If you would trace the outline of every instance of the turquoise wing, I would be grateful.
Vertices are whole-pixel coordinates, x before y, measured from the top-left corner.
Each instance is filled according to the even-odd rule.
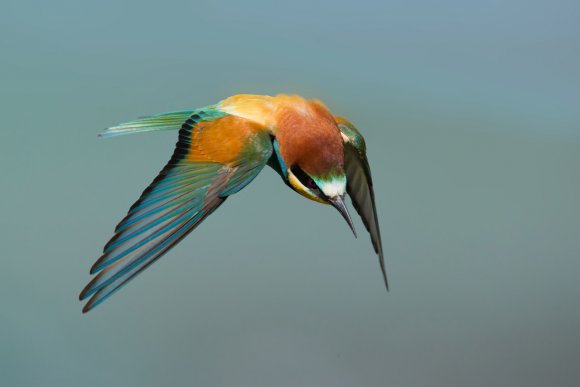
[[[258,133],[248,143],[238,160],[228,164],[213,162],[193,162],[186,159],[191,145],[191,132],[195,131],[198,123],[220,116],[215,113],[203,114],[194,113],[181,127],[178,142],[172,158],[132,207],[122,221],[117,225],[114,235],[104,248],[102,256],[95,262],[91,269],[91,274],[97,274],[83,290],[80,295],[81,300],[91,297],[82,310],[86,313],[98,305],[156,261],[194,229],[224,202],[228,196],[237,192],[253,180],[266,164],[272,153],[271,142],[268,133]]]
[[[344,142],[345,164],[345,169],[347,180],[347,192],[351,198],[353,205],[360,216],[367,230],[370,234],[371,240],[375,251],[378,255],[380,265],[384,279],[385,285],[388,291],[388,284],[381,238],[376,208],[374,191],[370,168],[366,154],[366,145],[364,139],[358,130],[349,122],[337,116],[337,122],[343,135]]]

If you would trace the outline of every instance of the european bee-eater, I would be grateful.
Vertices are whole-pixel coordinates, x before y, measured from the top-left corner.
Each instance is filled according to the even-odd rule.
[[[114,235],[104,248],[102,256],[92,265],[91,274],[98,273],[79,295],[81,300],[91,297],[82,310],[85,314],[152,264],[194,229],[229,197],[242,189],[253,180],[266,165],[272,167],[290,188],[309,199],[334,206],[357,236],[343,198],[347,192],[370,235],[374,249],[378,256],[385,284],[388,287],[370,169],[367,159],[365,141],[357,129],[346,119],[333,115],[321,101],[286,95],[269,96],[253,95],[234,95],[214,105],[194,110],[173,112],[147,117],[109,128],[100,134],[103,138],[136,132],[179,130],[179,137],[172,158],[134,204],[125,217],[116,227]]]

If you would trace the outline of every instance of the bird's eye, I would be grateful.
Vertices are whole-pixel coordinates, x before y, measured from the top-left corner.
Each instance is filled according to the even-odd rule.
[[[292,172],[301,183],[306,187],[317,193],[320,191],[315,181],[309,176],[299,167],[295,165],[291,167]]]

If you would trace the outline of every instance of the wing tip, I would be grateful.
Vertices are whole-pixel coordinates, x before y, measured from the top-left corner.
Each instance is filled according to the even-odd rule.
[[[85,314],[92,310],[94,306],[92,301],[94,300],[90,299],[83,307],[82,310],[82,314]],[[79,301],[84,301],[90,295],[89,293],[88,284],[81,292],[79,295]]]
[[[79,295],[79,301],[83,301],[84,300],[89,296],[90,296],[91,287],[91,283],[94,281],[91,281],[90,283],[85,286]]]
[[[386,273],[387,272],[383,271],[383,275],[386,291],[388,292],[390,291],[389,284]]]
[[[89,312],[106,300],[111,295],[116,291],[123,286],[118,286],[108,290],[103,294],[102,293],[103,289],[99,289],[98,293],[92,289],[86,293],[83,289],[82,295],[81,301],[90,296],[91,297],[82,308],[82,313],[85,314]]]
[[[95,299],[95,296],[94,296],[83,306],[82,310],[82,314],[86,314],[92,310],[101,303],[106,297],[102,299],[98,300]]]
[[[382,251],[382,247],[381,245],[378,254],[379,252],[379,259],[381,270],[383,276],[385,287],[387,292],[389,292],[389,283],[386,270],[383,252]]]
[[[90,275],[93,275],[99,272],[100,271],[110,263],[111,262],[106,262],[104,258],[102,257],[101,257],[91,266],[90,271]]]

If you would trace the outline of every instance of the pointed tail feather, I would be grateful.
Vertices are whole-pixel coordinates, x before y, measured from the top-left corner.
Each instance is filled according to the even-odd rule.
[[[99,132],[99,137],[111,137],[128,134],[153,131],[162,131],[179,130],[186,120],[196,113],[196,110],[188,110],[186,111],[181,111],[166,113],[145,117],[132,121],[113,126],[100,133]]]

